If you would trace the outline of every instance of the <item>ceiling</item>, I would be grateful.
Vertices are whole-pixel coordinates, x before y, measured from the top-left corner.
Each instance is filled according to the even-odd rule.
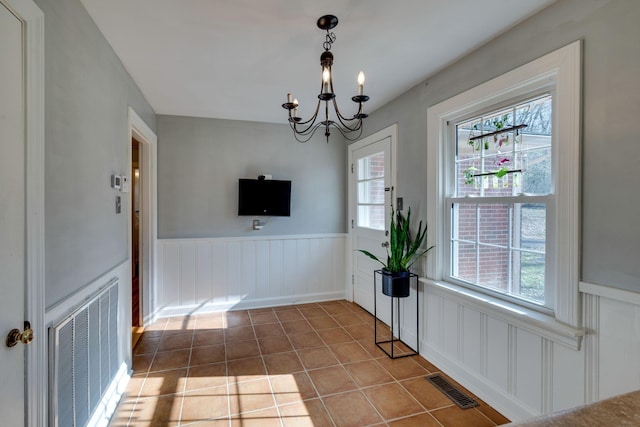
[[[357,91],[356,76],[361,69],[366,75],[364,93],[370,96],[364,112],[373,111],[434,73],[550,4],[555,0],[323,0],[87,0],[81,0],[157,114],[162,114],[282,123],[286,123],[287,112],[281,108],[289,91],[300,101],[300,116],[307,117],[315,106],[320,88],[321,71],[319,61],[326,32],[317,28],[316,21],[321,15],[332,14],[339,18],[339,24],[333,31],[337,38],[331,51],[334,55],[334,86],[340,108],[347,116],[355,112],[355,106],[350,99]]]

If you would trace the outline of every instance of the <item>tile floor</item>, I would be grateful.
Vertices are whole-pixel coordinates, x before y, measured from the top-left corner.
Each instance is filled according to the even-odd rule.
[[[134,351],[133,364],[134,374],[109,427],[141,426],[226,426],[286,426],[435,426],[476,427],[500,425],[509,421],[483,402],[476,408],[461,410],[423,378],[439,370],[419,355],[392,360],[374,344],[373,316],[356,305],[343,300],[319,303],[163,319],[147,328]]]

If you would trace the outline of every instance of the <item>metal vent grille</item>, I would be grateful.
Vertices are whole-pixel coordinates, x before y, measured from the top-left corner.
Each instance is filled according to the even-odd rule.
[[[436,374],[425,377],[425,378],[449,398],[458,406],[462,409],[469,409],[478,406],[477,402],[458,389],[439,374]]]
[[[100,291],[56,325],[49,328],[50,340],[49,396],[50,400],[49,409],[50,421],[48,425],[55,427],[82,427],[87,426],[92,415],[99,406],[102,398],[117,372],[118,346],[117,334],[118,322],[118,280],[113,279]]]

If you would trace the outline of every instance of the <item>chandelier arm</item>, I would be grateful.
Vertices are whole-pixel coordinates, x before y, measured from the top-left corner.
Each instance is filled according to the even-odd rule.
[[[343,120],[343,118],[338,116],[338,120],[343,128],[348,131],[356,131],[360,128],[362,124],[362,120],[356,118]]]
[[[347,133],[360,131],[362,127],[362,122],[358,122],[356,126],[345,126],[344,124],[332,121],[331,124],[334,128],[338,129],[343,134]]]
[[[294,136],[297,141],[301,143],[305,143],[309,141],[313,136],[317,130],[321,125],[321,123],[318,123],[305,133],[299,133],[294,131]]]
[[[348,123],[356,121],[357,123],[353,129],[356,130],[361,126],[362,121],[362,117],[358,117],[362,114],[363,107],[362,103],[359,103],[359,107],[355,115],[351,118],[346,117],[342,115],[338,107],[337,102],[334,98],[333,102],[334,104],[334,110],[335,108],[339,121],[347,128],[352,128],[352,125],[348,124]]]
[[[335,121],[333,127],[337,129],[346,140],[351,141],[355,141],[359,139],[362,134],[363,130],[362,126],[354,130],[345,132],[341,127],[336,125]],[[350,132],[358,132],[358,134],[353,136],[348,136],[352,133]]]
[[[297,130],[297,126],[304,126],[308,124],[310,125],[306,128],[308,129],[311,128],[314,124],[316,119],[319,112],[320,104],[321,100],[318,100],[318,102],[316,106],[315,111],[311,118],[305,121],[297,121],[293,120],[293,118],[290,112],[290,122]],[[302,131],[303,133],[307,130],[306,129]]]

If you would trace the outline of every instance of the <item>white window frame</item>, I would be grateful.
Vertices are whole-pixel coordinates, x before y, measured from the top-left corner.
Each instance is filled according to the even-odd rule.
[[[531,203],[544,204],[546,214],[550,206],[554,206],[556,195],[552,188],[549,194],[494,196],[456,196],[457,169],[455,164],[456,156],[456,146],[460,143],[457,139],[457,124],[468,121],[470,117],[466,117],[461,120],[449,121],[447,128],[448,136],[445,151],[445,157],[448,163],[444,170],[447,175],[444,179],[446,196],[444,202],[448,208],[454,203],[474,205],[501,204],[510,205]],[[442,279],[463,285],[467,284],[473,289],[478,288],[487,293],[512,302],[549,314],[553,313],[555,305],[555,292],[545,284],[544,304],[540,304],[515,294],[503,293],[496,289],[466,282],[462,279],[452,276],[452,266],[455,261],[452,256],[451,236],[453,235],[453,213],[448,209],[444,225],[446,231],[445,252],[447,256],[443,261],[449,267],[443,271]],[[512,107],[534,99],[549,96],[552,100],[552,115],[555,108],[555,87],[542,87],[542,90],[531,93],[519,94],[518,98],[511,101],[506,105],[499,105],[486,112],[476,112],[473,117],[477,117],[494,114],[499,110]],[[555,249],[545,239],[545,279],[549,268],[553,269],[555,264]],[[554,231],[545,220],[547,235],[555,235]],[[555,153],[552,142],[552,166],[555,162]],[[506,231],[511,237],[512,230]],[[507,249],[510,258],[512,253]],[[481,148],[480,155],[485,152]],[[523,141],[527,140],[525,134]],[[555,216],[555,211],[550,213]],[[552,238],[551,244],[555,243]]]
[[[426,262],[427,282],[471,299],[501,317],[507,317],[515,323],[535,323],[553,339],[567,340],[577,346],[582,335],[579,300],[580,216],[580,121],[581,95],[581,41],[577,41],[429,108],[427,113],[428,147],[427,217],[432,243],[436,245]],[[554,257],[547,257],[546,293],[551,311],[544,313],[513,301],[505,301],[485,292],[479,287],[470,290],[444,280],[450,270],[449,234],[447,217],[450,213],[446,202],[451,174],[447,172],[453,163],[452,152],[448,147],[454,134],[450,129],[458,121],[516,99],[544,91],[553,92],[553,132],[552,159],[554,200],[548,206],[547,245],[554,253]]]

